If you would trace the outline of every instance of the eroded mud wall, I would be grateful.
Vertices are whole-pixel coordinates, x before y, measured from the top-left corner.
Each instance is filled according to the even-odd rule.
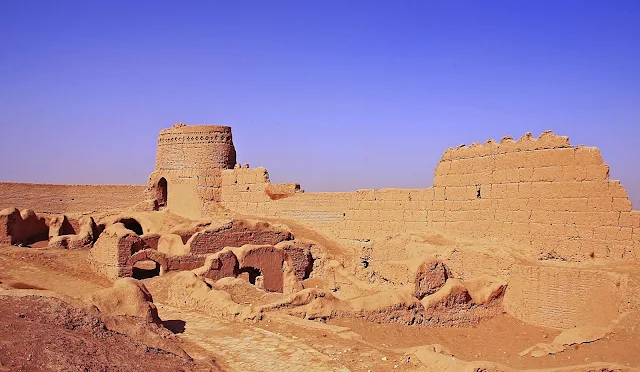
[[[498,143],[493,141],[446,150],[436,169],[433,187],[425,189],[387,189],[337,193],[297,193],[273,201],[265,191],[269,185],[265,168],[227,170],[222,172],[222,204],[227,208],[244,214],[293,220],[320,232],[359,252],[388,236],[412,232],[428,234],[441,233],[475,239],[481,245],[494,245],[529,260],[529,264],[511,265],[500,256],[492,257],[492,263],[480,273],[504,276],[509,283],[505,305],[509,312],[528,322],[561,328],[590,324],[606,324],[625,308],[638,306],[636,292],[626,282],[633,278],[590,264],[594,261],[640,260],[640,211],[633,211],[625,190],[618,181],[609,180],[609,167],[604,162],[597,148],[572,147],[567,138],[545,133],[538,140],[526,135],[517,141],[506,138]],[[564,261],[580,261],[580,268],[555,268],[555,264]],[[605,300],[594,299],[593,293],[609,293]],[[462,260],[465,265],[474,265],[473,257],[467,255],[469,262]],[[374,249],[386,249],[383,245]]]
[[[609,169],[597,148],[583,147],[573,148],[567,138],[548,134],[536,139],[525,136],[518,141],[489,142],[484,144],[446,151],[435,172],[434,189],[445,202],[444,214],[431,220],[441,226],[466,234],[497,237],[530,246],[544,258],[579,260],[591,258],[638,259],[640,253],[637,242],[640,218],[637,212],[631,213],[632,207],[625,190],[618,181],[609,181]]]
[[[635,260],[640,258],[640,211],[632,211],[626,191],[619,182],[609,180],[609,167],[604,162],[597,148],[572,147],[566,138],[547,133],[536,140],[526,135],[518,141],[507,140],[447,150],[436,168],[433,188],[425,189],[397,189],[363,190],[346,193],[303,193],[273,201],[264,191],[268,185],[265,168],[231,170],[223,172],[223,203],[227,208],[251,215],[287,218],[307,224],[337,238],[355,242],[407,231],[439,231],[476,238],[490,238],[510,242],[520,247],[527,247],[541,259],[586,260],[593,258]]]

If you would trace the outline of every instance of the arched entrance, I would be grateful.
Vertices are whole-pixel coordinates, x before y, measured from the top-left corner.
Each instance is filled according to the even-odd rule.
[[[123,218],[116,221],[122,223],[125,227],[126,228],[134,232],[139,236],[144,234],[143,228],[137,220],[133,218]]]
[[[153,260],[141,260],[134,263],[132,267],[132,277],[135,279],[145,279],[153,277],[160,275],[161,265]]]
[[[260,270],[254,267],[244,267],[238,271],[237,277],[243,279],[247,281],[251,284],[261,289],[264,289],[264,277]]]
[[[153,277],[164,274],[167,268],[167,259],[165,255],[157,251],[150,249],[144,249],[134,253],[129,259],[127,264],[131,269],[131,276],[135,279],[144,279]]]
[[[163,177],[158,180],[158,181],[156,189],[156,197],[158,204],[158,208],[163,208],[167,206],[168,188],[167,180]]]

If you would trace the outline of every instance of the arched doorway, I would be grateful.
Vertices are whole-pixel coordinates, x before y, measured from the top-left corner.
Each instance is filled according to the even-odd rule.
[[[132,277],[135,279],[145,279],[154,277],[160,275],[161,269],[161,265],[153,260],[141,260],[134,263],[132,267]]]
[[[237,278],[243,279],[247,281],[251,284],[261,289],[264,289],[264,277],[260,270],[254,267],[244,267],[238,271]]]
[[[163,177],[161,178],[160,178],[157,184],[156,193],[156,197],[158,204],[158,208],[163,208],[167,206],[168,188],[167,180]]]
[[[126,228],[134,232],[139,236],[144,234],[143,228],[137,220],[133,218],[123,218],[116,221],[122,223],[125,227]]]
[[[128,259],[127,266],[131,268],[130,275],[135,279],[144,279],[153,277],[164,274],[168,266],[167,263],[167,259],[165,255],[155,250],[149,249],[144,249],[136,252]]]

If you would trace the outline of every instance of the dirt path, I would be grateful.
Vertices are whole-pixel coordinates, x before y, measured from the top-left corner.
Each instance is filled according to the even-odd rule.
[[[269,331],[238,322],[231,322],[162,304],[157,304],[159,314],[162,319],[178,319],[184,321],[184,332],[178,335],[186,341],[185,351],[196,359],[200,356],[206,358],[199,350],[190,350],[189,345],[192,343],[216,356],[216,360],[228,371],[309,371],[309,366],[313,366],[313,371],[350,371],[345,366],[310,347],[305,344]]]

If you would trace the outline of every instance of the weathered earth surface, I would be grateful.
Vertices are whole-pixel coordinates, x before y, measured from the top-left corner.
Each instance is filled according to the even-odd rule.
[[[443,348],[451,352],[458,361],[486,360],[504,366],[497,371],[558,368],[580,365],[591,365],[570,371],[597,370],[631,370],[640,365],[640,336],[640,315],[636,312],[623,319],[618,328],[599,341],[573,346],[558,354],[536,358],[518,355],[525,349],[539,343],[549,342],[560,334],[559,330],[526,324],[506,314],[469,326],[424,328],[397,324],[376,324],[359,318],[345,317],[330,320],[326,323],[309,321],[285,315],[269,314],[257,322],[232,321],[167,305],[166,288],[175,274],[142,281],[153,295],[162,323],[182,341],[178,344],[191,357],[192,361],[152,348],[126,335],[104,330],[99,320],[58,300],[44,297],[28,297],[2,296],[0,313],[1,363],[6,370],[64,370],[61,360],[72,370],[112,370],[115,365],[121,370],[200,370],[259,371],[268,366],[285,371],[306,370],[312,367],[316,370],[389,371],[441,371],[432,359],[442,355]],[[0,285],[5,293],[27,288],[52,289],[68,296],[80,298],[113,285],[76,266],[86,259],[87,251],[28,249],[4,245],[0,247]],[[282,294],[263,292],[246,285],[232,285],[234,280],[225,280],[215,287],[230,290],[233,299],[239,303],[256,302],[259,306],[282,299]],[[427,345],[442,345],[438,352],[424,350]],[[612,369],[604,369],[593,362],[607,362]]]
[[[27,370],[54,371],[95,371],[118,370],[138,371],[159,370],[192,371],[196,366],[190,359],[151,347],[126,335],[109,330],[101,320],[58,299],[31,295],[22,297],[12,296],[4,296],[0,293],[0,368],[9,371]]]

